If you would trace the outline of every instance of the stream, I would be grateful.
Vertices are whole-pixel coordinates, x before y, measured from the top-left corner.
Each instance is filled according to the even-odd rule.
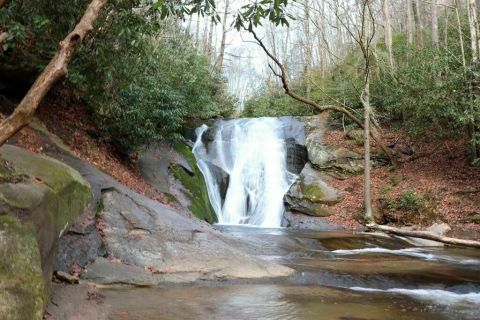
[[[105,301],[112,309],[112,319],[162,320],[167,319],[353,319],[480,319],[480,254],[478,250],[462,248],[414,248],[399,240],[345,232],[316,232],[236,226],[216,226],[223,232],[255,245],[250,253],[294,268],[297,272],[289,278],[272,281],[208,283],[187,287],[104,289]]]
[[[241,119],[216,122],[211,130],[205,125],[197,129],[197,139],[192,151],[205,178],[210,201],[220,223],[214,227],[225,234],[243,241],[235,243],[244,251],[254,256],[290,267],[296,271],[292,276],[276,280],[224,281],[197,282],[192,286],[168,286],[160,288],[101,288],[113,319],[159,320],[164,319],[259,319],[272,320],[303,319],[340,319],[344,320],[377,319],[480,319],[480,250],[449,247],[414,248],[403,240],[352,232],[325,232],[281,228],[284,209],[284,194],[298,176],[287,169],[288,141],[302,144],[304,139],[303,126],[293,118],[280,118]]]

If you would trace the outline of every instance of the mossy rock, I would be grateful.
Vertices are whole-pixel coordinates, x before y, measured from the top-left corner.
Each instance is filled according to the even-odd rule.
[[[343,199],[340,192],[328,185],[326,181],[326,178],[322,173],[315,170],[310,163],[307,163],[300,175],[298,180],[293,184],[285,196],[285,201],[289,210],[300,212],[308,215],[324,217],[331,215],[330,209],[329,211],[327,206],[337,203]]]
[[[176,165],[172,166],[171,169],[176,179],[179,180],[185,189],[186,195],[190,200],[191,202],[188,208],[195,216],[202,220],[213,223],[217,222],[217,218],[209,200],[207,188],[203,175],[197,166],[195,157],[187,145],[180,143],[175,143],[173,146],[176,151],[183,155],[189,164],[193,172],[187,172],[182,166]]]
[[[5,320],[42,319],[44,306],[47,302],[48,297],[46,288],[43,280],[42,273],[40,254],[34,228],[31,224],[24,224],[18,219],[12,216],[6,215],[0,215],[0,318]]]
[[[4,227],[10,229],[9,233],[18,233],[17,238],[26,243],[25,247],[33,245],[36,249],[36,256],[31,252],[33,249],[18,250],[18,256],[9,255],[0,261],[0,269],[7,269],[16,263],[10,259],[27,259],[34,267],[34,262],[28,259],[34,259],[43,280],[43,297],[48,295],[59,239],[76,217],[83,213],[91,198],[90,186],[80,175],[77,171],[58,161],[23,149],[8,145],[0,147],[0,157],[3,161],[1,165],[4,177],[8,171],[10,176],[21,177],[23,179],[6,179],[0,182],[0,212],[2,219],[8,222]],[[29,289],[31,284],[27,282],[16,284],[16,291],[2,290],[1,295],[19,294],[15,296],[9,296],[8,299],[22,299],[26,304],[39,299],[37,292]],[[28,266],[20,265],[14,269],[17,274],[29,274]],[[12,245],[11,240],[5,240],[8,242],[0,243],[0,249],[7,253],[4,248]],[[0,310],[5,310],[4,302],[9,300],[0,299]],[[30,292],[30,299],[24,296],[25,292]],[[24,317],[18,319],[38,319],[34,317]],[[15,224],[8,219],[14,219]],[[42,298],[43,304],[47,301]],[[26,257],[21,257],[22,253]]]

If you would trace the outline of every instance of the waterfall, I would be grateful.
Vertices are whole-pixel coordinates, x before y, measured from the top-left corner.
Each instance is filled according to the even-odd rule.
[[[301,145],[303,137],[303,127],[295,118],[285,117],[283,118],[258,118],[217,121],[211,129],[204,125],[196,129],[197,138],[193,148],[193,152],[197,160],[197,164],[204,176],[210,201],[220,224],[245,224],[266,227],[280,227],[284,211],[283,197],[297,176],[287,170],[287,139],[293,139]]]

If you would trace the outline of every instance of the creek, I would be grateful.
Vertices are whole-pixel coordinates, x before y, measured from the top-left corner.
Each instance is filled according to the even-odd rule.
[[[480,250],[450,247],[415,247],[400,239],[353,232],[323,232],[280,228],[284,211],[283,196],[298,175],[288,170],[288,141],[302,145],[304,137],[303,128],[294,118],[263,118],[217,121],[210,130],[206,125],[197,129],[197,139],[193,149],[199,167],[205,178],[210,200],[219,221],[215,228],[232,237],[242,240],[245,245],[242,249],[252,255],[290,267],[296,271],[292,276],[271,280],[197,282],[194,286],[126,289],[102,289],[106,304],[112,309],[113,319],[242,319],[352,319],[480,319]]]

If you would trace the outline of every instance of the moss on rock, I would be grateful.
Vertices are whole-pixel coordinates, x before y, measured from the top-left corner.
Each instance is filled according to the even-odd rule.
[[[196,160],[190,149],[184,143],[175,143],[173,146],[175,150],[183,155],[190,165],[193,171],[193,175],[187,172],[180,166],[176,165],[171,168],[174,175],[182,184],[186,190],[186,195],[190,198],[191,202],[188,208],[198,218],[211,223],[217,222],[217,218],[209,200],[207,188],[202,174],[196,164]]]
[[[5,320],[38,319],[42,319],[44,306],[47,302],[48,297],[46,288],[43,281],[40,255],[34,229],[31,224],[22,224],[19,219],[8,215],[0,215],[0,318]]]
[[[9,179],[0,181],[0,287],[0,319],[42,319],[43,309],[47,299],[59,239],[76,217],[83,213],[91,198],[90,186],[77,171],[58,161],[13,146],[5,145],[0,148],[0,157],[2,161],[3,172],[23,179]],[[2,311],[9,316],[4,317]]]

